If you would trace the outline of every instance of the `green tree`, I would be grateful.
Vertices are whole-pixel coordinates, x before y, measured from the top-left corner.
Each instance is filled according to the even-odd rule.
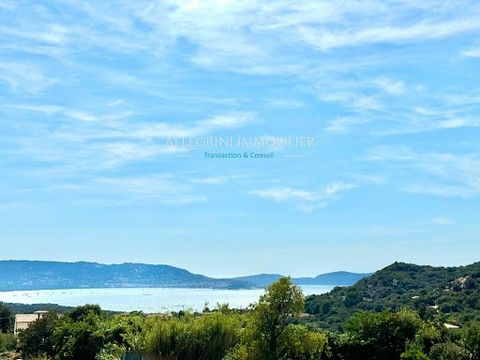
[[[463,341],[467,350],[468,350],[471,355],[471,359],[476,360],[480,360],[480,325],[476,324],[476,325],[468,327],[464,332],[463,337]]]
[[[14,320],[13,315],[10,309],[6,306],[0,303],[0,332],[1,332],[5,333],[12,332],[13,328]]]
[[[53,335],[53,339],[55,350],[55,360],[94,360],[97,354],[100,353],[106,343],[105,338],[106,335],[100,318],[92,312],[88,312],[81,320],[73,321],[66,316],[58,325],[55,330]]]
[[[402,353],[400,359],[403,360],[429,360],[428,356],[418,347],[414,345],[410,345],[404,353]]]
[[[68,313],[66,315],[71,319],[74,321],[80,321],[87,317],[87,315],[92,314],[97,316],[101,315],[101,309],[99,305],[98,305],[86,304],[88,305],[79,306],[72,310]]]
[[[439,343],[434,345],[431,350],[429,355],[431,360],[466,360],[470,358],[466,350],[462,347],[456,344],[451,342],[445,343]]]
[[[280,342],[288,327],[294,317],[298,316],[304,307],[304,300],[303,295],[299,287],[293,284],[289,277],[283,277],[267,287],[265,294],[260,297],[259,302],[253,309],[248,319],[246,328],[243,330],[241,344],[229,356],[230,359],[247,359],[276,360],[281,358],[282,352],[280,348]],[[282,340],[287,341],[288,337],[286,334]]]
[[[398,359],[405,350],[407,343],[413,341],[418,331],[422,325],[422,321],[419,316],[415,312],[407,310],[402,310],[398,312],[384,312],[380,313],[360,312],[353,315],[345,325],[345,329],[348,336],[348,344],[347,348],[353,346],[352,354],[357,353],[362,353],[364,357],[352,357],[362,359],[389,360]]]
[[[284,360],[316,360],[325,359],[329,355],[328,342],[328,338],[325,334],[317,332],[309,331],[305,325],[294,325],[292,324],[287,326],[279,338],[278,347],[279,359]]]
[[[286,328],[291,318],[299,314],[304,308],[304,297],[299,287],[293,284],[289,277],[283,277],[267,287],[266,293],[260,297],[259,302],[254,311],[255,322],[257,325],[260,338],[263,339],[268,347],[270,359],[278,359],[278,340]]]
[[[16,338],[13,333],[0,333],[0,353],[6,351],[11,351],[15,349],[17,342]]]
[[[46,355],[49,356],[53,356],[54,354],[53,334],[58,323],[58,315],[54,312],[50,312],[41,318],[31,323],[29,327],[19,333],[19,343],[22,354],[26,358],[38,357]]]
[[[421,327],[417,332],[415,339],[415,343],[424,353],[428,354],[432,346],[436,343],[441,342],[442,334],[436,327],[429,323],[424,323]]]

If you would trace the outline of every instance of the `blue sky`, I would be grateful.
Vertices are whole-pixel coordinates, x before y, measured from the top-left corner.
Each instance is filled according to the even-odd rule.
[[[4,1],[0,5],[0,231],[3,259],[89,260],[108,263],[131,262],[167,263],[216,277],[271,271],[305,276],[335,270],[372,271],[397,260],[438,265],[464,264],[479,260],[480,130],[480,5],[475,1],[254,1],[250,0],[180,1]],[[168,138],[271,137],[314,137],[314,147],[298,148],[278,146],[252,149],[259,152],[275,151],[274,159],[205,159],[204,152],[244,151],[239,149],[168,146]]]

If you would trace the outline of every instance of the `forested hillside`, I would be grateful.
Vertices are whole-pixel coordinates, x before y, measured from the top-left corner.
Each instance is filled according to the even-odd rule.
[[[306,297],[306,311],[314,315],[323,327],[333,329],[339,329],[347,318],[351,316],[355,311],[362,310],[374,311],[395,310],[405,307],[412,308],[425,318],[437,318],[441,320],[461,324],[480,319],[480,263],[459,267],[440,267],[424,266],[402,263],[395,263],[349,287],[338,287],[329,293]]]
[[[0,290],[26,290],[49,289],[92,288],[154,287],[211,288],[225,289],[250,288],[253,284],[233,279],[217,279],[198,274],[194,274],[184,269],[166,265],[157,265],[128,263],[111,265],[85,262],[68,263],[64,262],[34,261],[0,261]]]

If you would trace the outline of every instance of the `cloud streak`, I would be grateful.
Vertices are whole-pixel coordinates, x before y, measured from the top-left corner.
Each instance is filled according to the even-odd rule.
[[[406,176],[401,173],[406,173],[410,174],[411,178],[406,184],[401,185],[401,190],[407,192],[425,195],[430,195],[443,197],[472,198],[480,195],[480,155],[477,153],[466,154],[419,152],[406,147],[381,146],[370,150],[368,155],[363,159],[369,161],[378,162],[395,166],[396,170],[403,179]]]
[[[253,190],[249,193],[260,198],[273,201],[278,203],[289,202],[296,204],[296,208],[305,212],[310,212],[327,205],[331,201],[337,198],[340,193],[350,190],[358,186],[356,183],[335,182],[325,185],[321,190],[307,190],[289,187],[277,187],[264,189]]]

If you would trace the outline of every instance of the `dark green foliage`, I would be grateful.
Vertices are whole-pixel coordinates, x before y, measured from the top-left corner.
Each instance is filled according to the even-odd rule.
[[[30,304],[8,303],[3,304],[10,309],[14,314],[28,314],[33,313],[36,311],[52,311],[58,313],[65,313],[73,309],[73,307],[62,306],[55,304]]]
[[[7,333],[12,331],[13,329],[14,322],[14,318],[12,313],[10,309],[6,306],[4,304],[0,303],[0,332]]]
[[[423,353],[423,351],[418,348],[414,347],[410,347],[409,349],[400,356],[401,360],[429,360],[428,356]]]
[[[454,343],[449,342],[436,344],[432,347],[429,356],[431,360],[467,360],[470,358],[469,355],[465,349]]]
[[[57,314],[52,311],[41,318],[32,323],[27,329],[20,332],[19,337],[19,341],[23,356],[27,358],[37,357],[45,355],[52,356],[54,355],[54,333],[59,320]]]
[[[411,311],[403,310],[399,312],[388,312],[378,313],[360,312],[355,314],[345,325],[345,330],[348,337],[347,344],[344,346],[346,358],[351,359],[360,359],[355,353],[366,354],[362,359],[368,359],[385,360],[398,359],[405,349],[407,343],[414,340],[417,333],[422,325],[422,321],[418,315]]]
[[[401,263],[395,263],[369,277],[363,279],[351,287],[338,287],[326,294],[306,297],[306,312],[316,315],[316,319],[324,328],[334,330],[342,330],[343,323],[357,310],[379,312],[387,310],[398,310],[403,307],[408,307],[417,311],[424,319],[452,320],[462,323],[480,320],[480,262],[468,266],[451,268],[423,266]]]
[[[464,344],[466,349],[468,350],[471,355],[471,359],[480,360],[480,325],[476,324],[464,330],[463,339]]]
[[[97,305],[86,305],[74,309],[60,318],[54,313],[50,313],[33,323],[25,330],[20,333],[20,348],[24,358],[29,359],[37,357],[46,356],[50,359],[61,360],[82,360],[109,359],[111,354],[120,355],[127,351],[144,351],[144,316],[139,314],[132,314],[126,317],[104,314]]]
[[[55,345],[55,359],[62,360],[94,360],[96,356],[102,349],[106,343],[105,332],[101,331],[101,324],[97,316],[93,313],[88,313],[82,320],[78,321],[67,319],[62,319],[62,321],[56,329],[53,336]]]
[[[70,319],[76,322],[84,320],[89,314],[100,316],[101,314],[101,310],[100,306],[96,305],[87,304],[87,305],[77,307],[70,311],[66,314]]]
[[[98,306],[92,305],[87,305],[74,310],[62,318],[55,330],[53,335],[55,347],[55,360],[93,360],[97,358],[109,358],[109,355],[117,355],[126,352],[136,352],[144,350],[144,319],[143,315],[137,314],[132,314],[127,317],[123,316],[108,316],[102,312]]]
[[[17,341],[15,336],[11,333],[0,333],[0,352],[11,351],[15,349],[16,347]]]

